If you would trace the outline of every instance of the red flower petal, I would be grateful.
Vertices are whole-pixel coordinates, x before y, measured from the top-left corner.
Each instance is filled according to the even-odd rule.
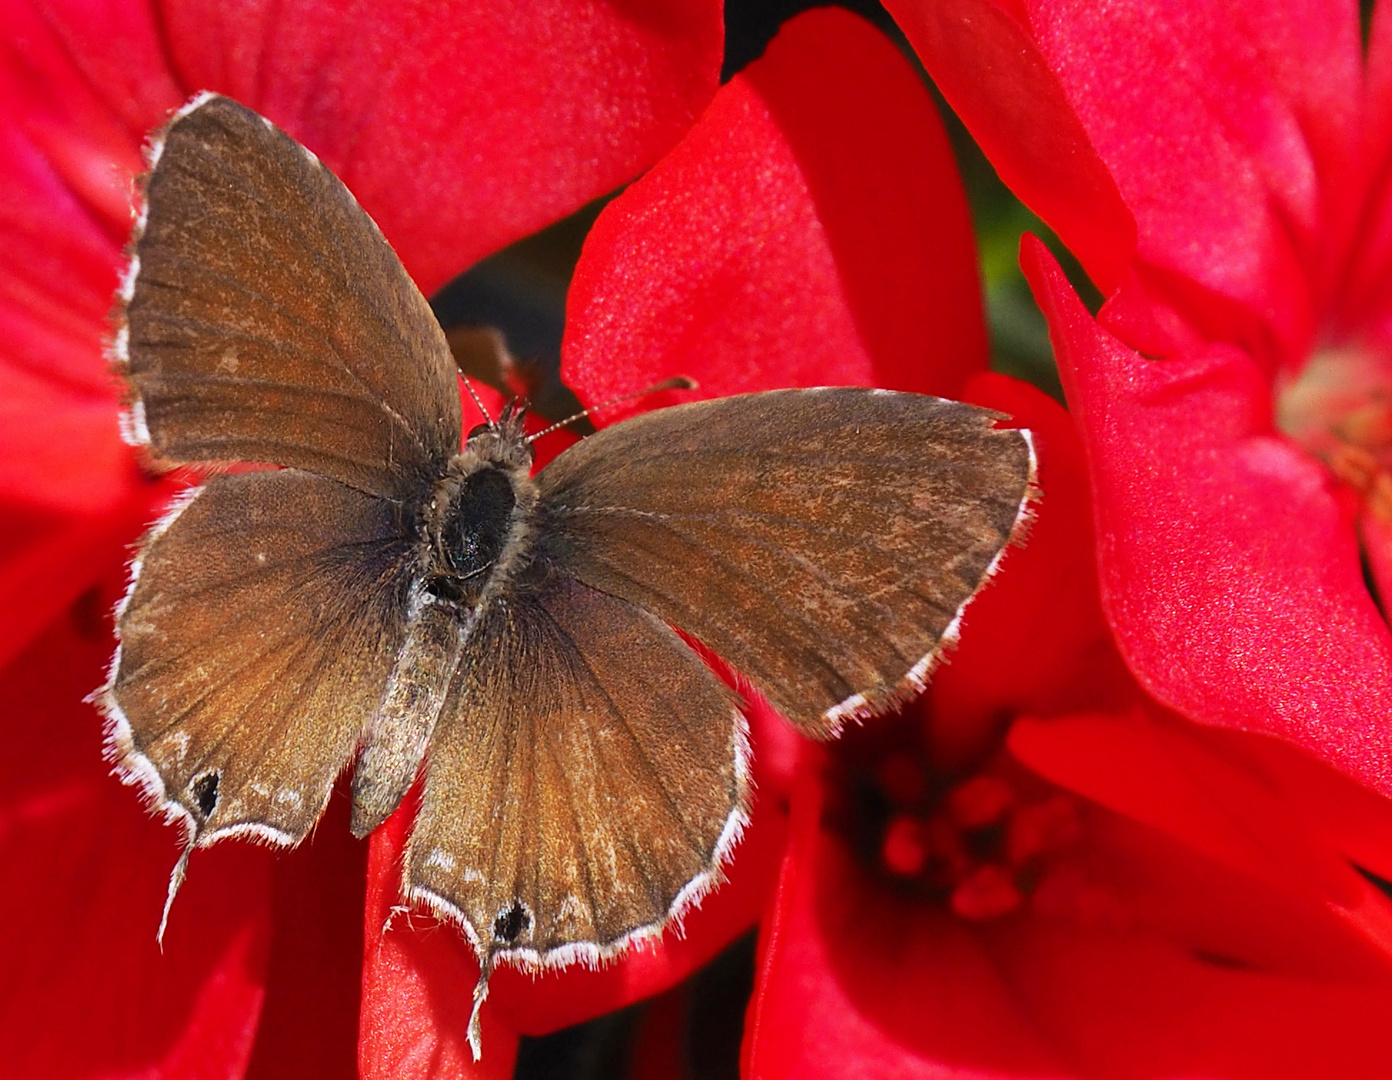
[[[1096,806],[1084,814],[1081,850],[1051,865],[1025,910],[1007,918],[971,923],[876,879],[820,817],[820,776],[814,768],[795,792],[793,833],[773,911],[762,930],[758,981],[746,1025],[744,1073],[762,1078],[949,1075],[980,1078],[1158,1076],[1231,1077],[1334,1075],[1372,1079],[1384,1070],[1392,1038],[1380,1015],[1392,1002],[1387,962],[1353,939],[1326,909],[1217,864],[1148,828]],[[1070,753],[1091,755],[1087,740],[1077,740]]]
[[[535,3],[367,6],[350,11],[314,0],[262,5],[255,14],[210,0],[183,4],[164,21],[170,47],[186,86],[221,89],[268,115],[309,145],[344,180],[379,224],[424,292],[430,293],[472,262],[625,182],[680,138],[716,88],[722,47],[720,7],[709,0],[679,0],[656,9],[618,0],[596,0],[579,9],[568,0]]]
[[[410,799],[370,837],[368,863],[359,1068],[364,1080],[445,1080],[452,1077],[511,1078],[519,1039],[492,1008],[485,1007],[481,1015],[482,1059],[475,1063],[466,1038],[474,988],[480,966],[458,931],[412,913],[395,911],[400,902],[401,860],[416,810],[414,799]],[[426,927],[421,933],[412,928],[419,917]]]
[[[236,95],[310,145],[355,191],[427,293],[479,258],[628,180],[676,140],[715,91],[721,52],[721,8],[710,0],[678,0],[655,13],[640,5],[597,1],[582,11],[571,4],[368,5],[350,11],[310,0],[229,9],[216,3],[181,3],[159,11],[139,0],[125,0],[95,12],[88,3],[60,0],[15,9],[0,78],[0,234],[7,257],[0,269],[0,492],[85,511],[108,506],[123,494],[130,466],[116,438],[115,395],[100,350],[128,219],[129,178],[138,170],[140,140],[194,90],[208,88]]]
[[[0,857],[10,872],[0,922],[0,952],[6,959],[0,1029],[7,1069],[16,1075],[60,1078],[118,1074],[176,1078],[238,1075],[248,1059],[262,1002],[269,912],[270,857],[244,844],[197,853],[172,913],[162,953],[154,938],[168,879],[178,853],[178,833],[142,814],[138,797],[111,778],[101,756],[101,720],[81,698],[102,682],[113,644],[99,621],[62,619],[0,676],[0,691],[8,705],[0,767]]]
[[[1283,892],[1323,907],[1362,937],[1365,952],[1375,953],[1392,978],[1392,903],[1349,865],[1318,829],[1303,800],[1283,798],[1240,746],[1211,747],[1182,720],[1159,723],[1137,711],[1125,716],[1077,716],[1046,721],[1021,719],[1012,727],[1008,744],[1013,753],[1037,772],[1130,818],[1167,833],[1191,849]]]
[[[616,396],[678,373],[696,377],[705,397],[773,387],[835,383],[887,386],[953,395],[968,374],[984,367],[986,350],[970,225],[953,158],[932,103],[912,70],[880,32],[843,10],[808,11],[785,25],[764,56],[726,85],[685,141],[605,210],[589,236],[571,288],[564,355],[568,382],[585,388],[591,400]]]
[[[132,495],[107,513],[83,515],[45,513],[30,506],[0,505],[0,610],[0,669],[12,661],[44,628],[98,582],[122,577],[129,559],[129,547],[149,523],[157,519],[177,486],[171,482],[157,484],[143,483],[133,489]]]
[[[886,6],[901,27],[954,111],[963,118],[1005,182],[1061,236],[1099,286],[1108,293],[1122,280],[1135,249],[1137,227],[1112,178],[1079,119],[1058,75],[1051,71],[1029,27],[1029,17],[1020,4],[981,0],[889,0]]]
[[[1007,15],[1002,4],[960,0],[944,13],[937,4],[895,4],[926,64],[1010,182],[1081,257],[1107,294],[1121,284],[1123,265],[1097,258],[1097,226],[1079,218],[1092,214],[1105,185],[1091,164],[1100,159],[1134,220],[1136,257],[1146,284],[1216,336],[1241,337],[1260,350],[1276,343],[1287,359],[1302,355],[1313,333],[1312,297],[1326,299],[1345,286],[1342,261],[1354,236],[1366,178],[1361,137],[1361,47],[1355,6],[1310,2],[1250,6],[1203,0],[1183,4],[1141,3],[1106,9],[1078,0],[1026,0]],[[1129,242],[1129,232],[1105,198],[1102,225],[1112,236],[1111,251]],[[1040,134],[1025,134],[1030,123],[1058,132],[1066,152],[1052,163]],[[978,78],[985,59],[994,69],[990,79]]]
[[[955,1067],[952,1075],[979,1079],[1066,1075],[1064,1059],[1017,1009],[1011,989],[976,945],[967,925],[944,912],[874,885],[839,838],[821,829],[821,776],[811,766],[794,792],[793,830],[770,917],[761,925],[757,981],[746,1022],[742,1074],[768,1080],[786,1077],[808,1080],[859,1075],[896,1078],[929,1075],[932,1062]]]
[[[1215,730],[1205,733],[1210,741],[1241,743],[1241,752],[1251,767],[1260,768],[1263,781],[1288,802],[1299,806],[1310,827],[1319,831],[1327,843],[1346,854],[1355,864],[1387,880],[1392,880],[1392,803],[1288,744],[1272,739],[1254,739],[1239,733]]]
[[[1188,947],[1146,933],[1104,932],[1040,926],[1018,940],[989,952],[1005,975],[1019,1009],[1032,1024],[1047,1031],[1076,1063],[1065,1076],[1179,1076],[1225,1078],[1324,1076],[1368,1080],[1384,1076],[1392,1045],[1385,1017],[1392,1004],[1392,988],[1360,981],[1333,982],[1257,972],[1209,960]]]
[[[312,836],[301,847],[276,859],[273,880],[272,928],[264,1005],[247,1074],[248,1080],[298,1080],[311,1076],[353,1076],[357,1066],[367,845],[353,838],[349,830],[349,801],[344,792],[337,792]]]
[[[1078,423],[1088,430],[1103,602],[1126,661],[1150,693],[1194,720],[1285,737],[1384,793],[1392,793],[1392,745],[1384,718],[1392,712],[1392,637],[1364,586],[1353,529],[1319,465],[1270,429],[1269,384],[1249,359],[1219,345],[1181,361],[1149,362],[1120,343],[1089,317],[1042,244],[1028,237],[1021,260],[1049,323]]]

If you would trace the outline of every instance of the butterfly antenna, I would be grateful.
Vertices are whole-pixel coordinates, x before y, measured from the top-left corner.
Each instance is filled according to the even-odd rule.
[[[476,393],[468,376],[460,372],[460,376],[471,398],[482,415],[489,428],[493,430],[497,430],[497,425],[486,409],[477,393]]]
[[[599,411],[630,400],[666,390],[685,389],[690,390],[699,387],[695,380],[685,376],[675,376],[650,386],[643,390],[623,395],[585,409],[534,434],[527,437],[525,441],[530,444],[548,434]]]

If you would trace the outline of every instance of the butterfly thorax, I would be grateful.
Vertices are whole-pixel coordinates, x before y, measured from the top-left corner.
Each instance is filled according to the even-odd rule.
[[[472,609],[527,562],[537,490],[530,476],[533,452],[523,436],[520,425],[506,417],[497,427],[482,426],[472,431],[463,451],[449,462],[443,475],[433,484],[419,516],[421,582],[426,591],[438,599]]]

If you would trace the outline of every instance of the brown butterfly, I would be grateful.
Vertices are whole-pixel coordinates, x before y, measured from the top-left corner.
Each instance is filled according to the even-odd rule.
[[[363,837],[388,818],[423,770],[423,799],[404,860],[402,894],[462,928],[483,965],[470,1036],[477,1055],[477,1010],[497,961],[533,966],[602,960],[660,929],[713,885],[746,820],[749,753],[739,699],[674,631],[674,626],[731,662],[804,734],[828,738],[848,720],[886,712],[916,693],[1027,512],[1035,466],[1028,432],[995,428],[996,413],[925,396],[848,388],[776,391],[681,405],[638,416],[589,436],[532,477],[532,449],[515,411],[474,428],[462,446],[459,380],[440,326],[375,225],[316,156],[255,113],[224,97],[199,94],[154,137],[111,352],[129,387],[125,434],[158,465],[257,462],[281,468],[213,476],[178,502],[144,539],[118,619],[119,646],[102,696],[113,759],[188,836],[169,888],[172,902],[191,850],[236,835],[288,847],[304,839],[324,810],[338,774],[354,760],[352,832]]]

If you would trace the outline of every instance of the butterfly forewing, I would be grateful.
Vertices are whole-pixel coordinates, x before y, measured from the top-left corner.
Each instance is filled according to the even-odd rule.
[[[302,467],[366,491],[402,498],[414,494],[421,481],[459,448],[460,410],[454,363],[432,312],[377,229],[343,185],[308,151],[256,114],[227,99],[206,94],[187,105],[154,141],[145,189],[146,206],[120,296],[122,311],[113,350],[130,383],[129,436],[162,462],[255,461]]]
[[[485,958],[500,954],[551,962],[600,957],[637,932],[659,929],[678,901],[705,886],[739,831],[746,795],[744,735],[734,696],[666,625],[646,612],[557,573],[538,588],[518,590],[489,605],[472,632],[433,741],[424,792],[407,859],[407,892],[469,928]]]
[[[538,477],[543,510],[539,545],[545,557],[592,586],[640,605],[703,642],[749,676],[779,711],[812,733],[829,734],[848,716],[882,711],[918,688],[963,605],[974,594],[1020,522],[1032,478],[1032,451],[1025,432],[993,428],[995,413],[924,396],[842,388],[749,395],[662,409],[605,430],[565,452]]]
[[[373,709],[405,635],[405,597],[410,581],[411,550],[402,540],[396,505],[297,469],[215,477],[143,545],[133,589],[119,616],[121,645],[106,695],[119,761],[131,777],[145,781],[164,808],[181,807],[202,843],[241,830],[281,844],[297,841],[313,826]]]

